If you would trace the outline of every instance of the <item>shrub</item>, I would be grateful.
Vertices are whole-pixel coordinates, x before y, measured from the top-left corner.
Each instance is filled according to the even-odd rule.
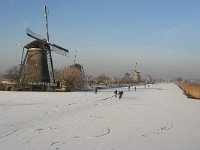
[[[2,83],[0,83],[0,91],[5,91],[6,89],[6,85]]]

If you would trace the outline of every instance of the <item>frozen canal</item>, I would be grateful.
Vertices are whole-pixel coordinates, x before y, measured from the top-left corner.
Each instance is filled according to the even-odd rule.
[[[124,94],[123,99],[119,100],[118,98],[112,97],[114,89],[103,91],[99,91],[97,95],[92,92],[53,93],[49,92],[0,92],[0,150],[200,150],[200,101],[187,98],[175,84],[169,83],[163,84],[153,85],[148,88],[138,87],[136,93],[132,87],[129,92],[127,88],[123,88]]]

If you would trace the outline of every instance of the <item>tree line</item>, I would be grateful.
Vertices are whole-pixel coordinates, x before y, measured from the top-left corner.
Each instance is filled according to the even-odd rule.
[[[55,77],[56,82],[57,80],[58,86],[57,88],[64,88],[64,91],[73,91],[82,90],[87,86],[105,85],[109,85],[111,81],[111,78],[110,78],[104,74],[100,75],[97,77],[89,76],[85,74],[83,66],[79,64],[74,64],[69,66],[61,69],[54,69]],[[20,84],[20,67],[17,65],[15,65],[8,69],[4,77],[10,81],[8,82],[15,84],[16,89]],[[6,85],[0,82],[0,90],[6,90]]]

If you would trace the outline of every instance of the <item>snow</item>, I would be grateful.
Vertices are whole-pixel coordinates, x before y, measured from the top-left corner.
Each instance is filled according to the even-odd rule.
[[[124,97],[120,100],[112,96],[115,89],[99,90],[97,95],[93,92],[70,92],[72,93],[60,92],[0,92],[0,150],[59,150],[120,150],[146,150],[198,150],[200,147],[200,136],[199,132],[200,126],[200,101],[192,99],[188,99],[176,85],[171,83],[162,83],[164,84],[151,85],[148,89],[142,86],[138,87],[136,92],[132,86],[129,92],[127,87],[118,89],[124,90]]]

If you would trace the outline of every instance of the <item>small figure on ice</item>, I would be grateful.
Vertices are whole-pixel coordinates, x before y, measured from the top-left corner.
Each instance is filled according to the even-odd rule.
[[[123,94],[123,91],[121,89],[118,94],[119,95],[119,99],[121,99]]]
[[[95,90],[95,94],[97,94],[97,92],[98,88],[96,86]]]
[[[116,89],[114,92],[115,99],[117,96],[118,91]]]

